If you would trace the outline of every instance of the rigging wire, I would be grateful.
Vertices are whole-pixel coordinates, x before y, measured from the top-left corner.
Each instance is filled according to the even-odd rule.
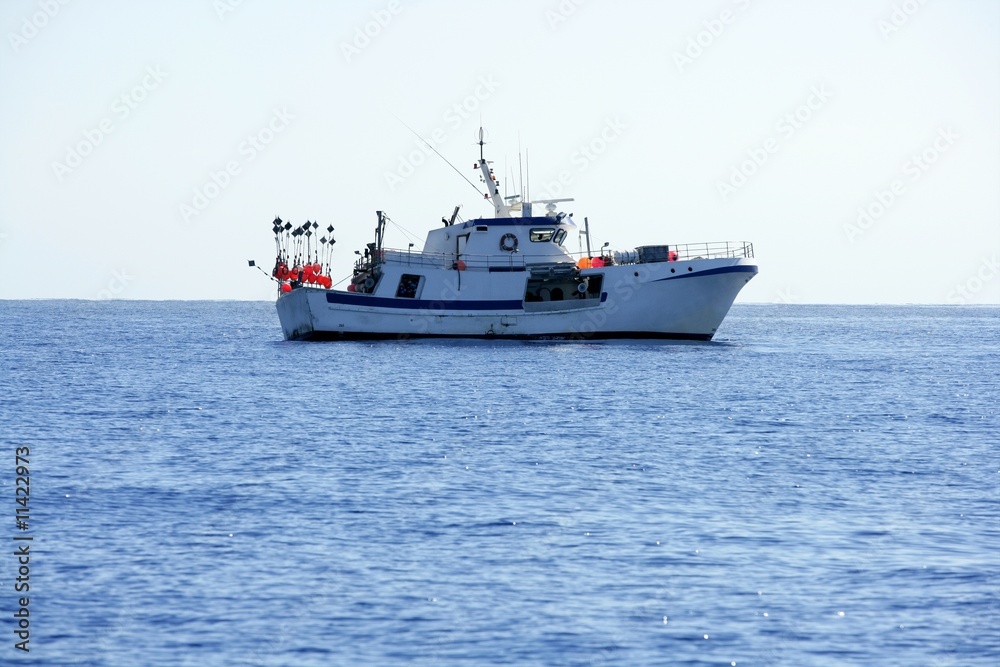
[[[391,223],[405,235],[407,239],[415,242],[419,241],[419,237],[411,232],[410,232],[390,218],[388,215],[384,215],[386,220]]]
[[[488,198],[488,194],[482,192],[459,170],[428,142],[421,137],[416,131],[411,128],[404,122],[395,115],[393,116],[397,120],[412,133],[432,150],[436,154],[450,166],[468,183],[474,188],[479,195],[484,195],[483,202]]]

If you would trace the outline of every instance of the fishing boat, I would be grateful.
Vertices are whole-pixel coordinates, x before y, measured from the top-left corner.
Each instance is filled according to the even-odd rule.
[[[273,221],[277,254],[272,277],[279,285],[276,307],[286,340],[341,340],[446,337],[501,339],[671,339],[711,341],[743,286],[758,272],[751,242],[717,242],[647,245],[628,250],[591,249],[589,219],[580,226],[559,207],[572,199],[533,200],[520,194],[502,197],[498,179],[484,155],[483,130],[479,134],[480,157],[475,166],[488,190],[482,195],[493,204],[494,217],[460,220],[458,207],[427,235],[422,248],[397,249],[384,247],[387,214],[378,210],[375,237],[358,255],[353,272],[343,288],[333,285],[329,274],[334,228],[330,225],[325,236],[316,221],[295,226],[278,218]],[[586,240],[586,250],[572,254],[565,245],[575,235]]]

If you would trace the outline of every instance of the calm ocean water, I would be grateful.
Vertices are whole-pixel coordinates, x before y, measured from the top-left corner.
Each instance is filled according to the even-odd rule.
[[[0,663],[51,665],[739,665],[996,665],[1000,643],[1000,308],[735,306],[714,343],[521,343],[477,342],[285,343],[271,303],[0,301],[0,453],[0,538],[8,542],[0,557]],[[30,446],[31,504],[30,655],[15,650],[14,527],[14,448]]]

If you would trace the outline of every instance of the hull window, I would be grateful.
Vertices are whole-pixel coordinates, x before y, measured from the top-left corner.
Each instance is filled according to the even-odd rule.
[[[402,274],[396,293],[396,298],[402,298],[415,299],[418,295],[422,279],[422,276],[410,274]]]

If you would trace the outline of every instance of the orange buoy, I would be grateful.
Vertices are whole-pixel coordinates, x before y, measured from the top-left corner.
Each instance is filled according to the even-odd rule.
[[[284,293],[290,292],[292,289],[290,284],[286,282],[282,282],[280,290]]]
[[[592,268],[592,263],[590,257],[582,257],[577,261],[577,268],[582,269]]]
[[[457,260],[455,266],[456,270],[460,271],[464,271],[467,267],[465,262],[461,260]]]

